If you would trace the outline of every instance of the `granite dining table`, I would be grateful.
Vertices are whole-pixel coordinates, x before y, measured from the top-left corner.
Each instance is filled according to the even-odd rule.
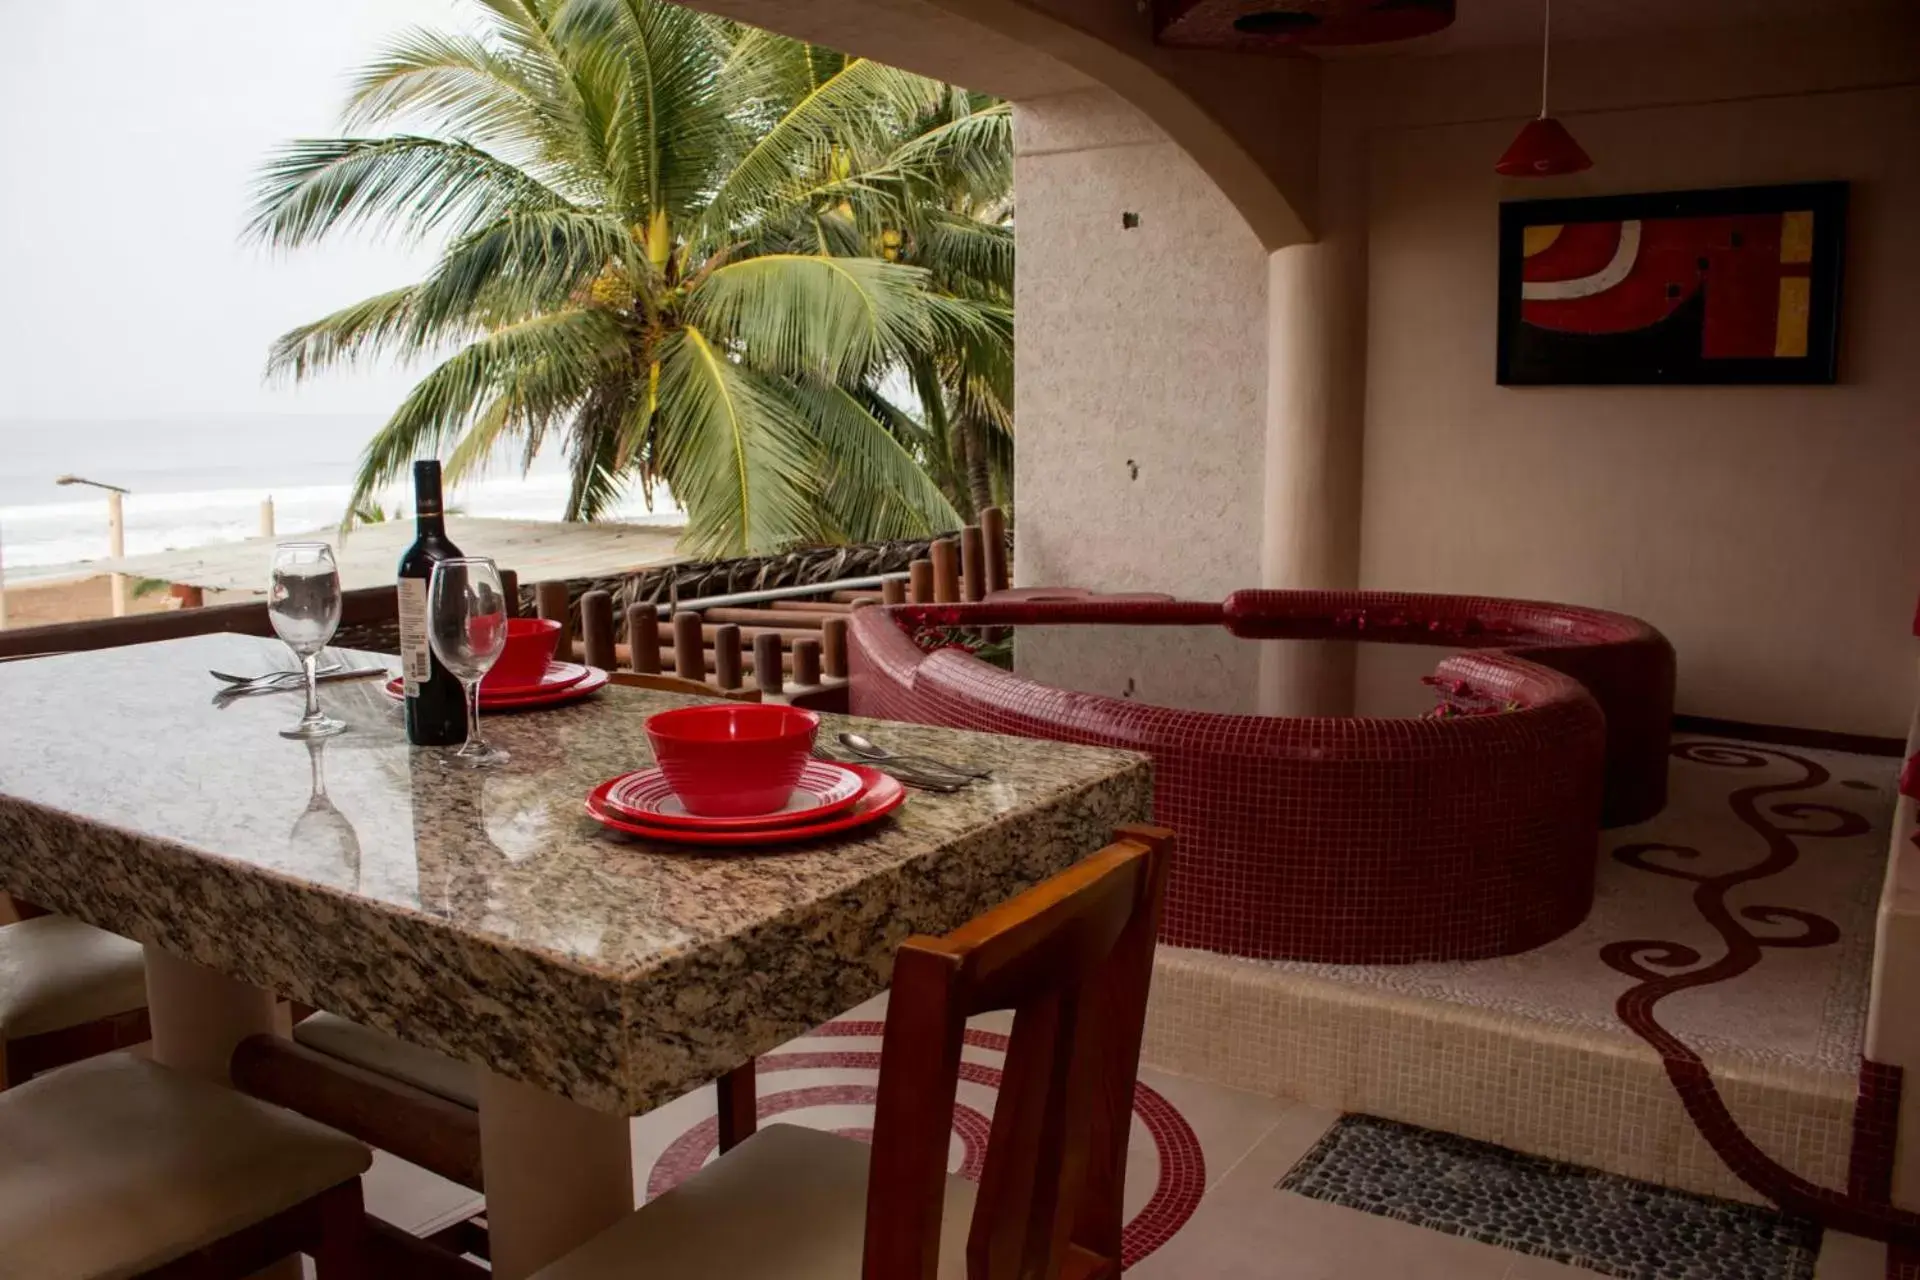
[[[916,793],[888,819],[838,838],[771,851],[709,854],[612,835],[585,817],[582,799],[598,781],[651,763],[644,718],[690,699],[615,686],[573,706],[486,719],[486,733],[513,755],[504,767],[466,769],[444,749],[411,748],[380,679],[322,686],[322,704],[351,731],[313,744],[277,734],[299,716],[298,696],[260,696],[215,705],[209,669],[252,674],[290,665],[286,648],[267,639],[221,634],[0,664],[0,888],[144,943],[156,1059],[221,1080],[239,1038],[285,1027],[284,1000],[328,1010],[478,1066],[483,1171],[495,1275],[525,1276],[627,1212],[634,1202],[627,1119],[674,1098],[885,989],[895,947],[911,933],[945,931],[1102,846],[1116,825],[1148,818],[1151,774],[1144,756],[1050,742],[826,716],[822,735],[850,726],[899,750],[925,752],[991,770],[992,779],[953,794]],[[348,663],[392,662],[374,655],[338,652]]]

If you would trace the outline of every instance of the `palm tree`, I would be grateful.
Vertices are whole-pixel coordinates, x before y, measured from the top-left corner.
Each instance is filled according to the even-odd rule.
[[[445,452],[452,480],[509,447],[527,464],[549,439],[565,448],[572,477],[565,518],[592,519],[630,484],[666,484],[689,513],[688,550],[705,555],[749,554],[802,543],[909,536],[953,528],[961,517],[922,463],[937,442],[925,421],[882,395],[890,370],[952,367],[1011,338],[1005,302],[987,286],[954,288],[926,231],[950,213],[914,209],[922,193],[979,163],[937,137],[914,149],[956,100],[951,88],[868,60],[846,58],[653,0],[482,0],[478,34],[412,30],[357,76],[346,109],[348,129],[424,122],[424,131],[297,141],[280,150],[261,174],[250,233],[276,248],[305,245],[350,228],[446,240],[427,279],[356,303],[279,338],[269,370],[299,378],[370,356],[440,357],[367,447],[349,506],[358,507],[416,456]],[[914,254],[862,252],[855,238],[891,227]],[[818,188],[875,169],[886,156],[897,162],[856,197]]]

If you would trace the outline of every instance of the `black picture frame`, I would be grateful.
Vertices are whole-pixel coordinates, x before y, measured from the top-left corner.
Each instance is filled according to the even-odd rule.
[[[1837,381],[1840,313],[1849,183],[1837,181],[1666,192],[1502,202],[1499,220],[1497,382],[1504,386],[1530,386],[1831,384]],[[1664,345],[1637,336],[1652,333],[1655,326],[1634,335],[1565,333],[1525,324],[1521,317],[1525,229],[1543,225],[1794,212],[1804,210],[1813,214],[1806,354],[1799,356],[1716,358],[1676,351],[1670,334]]]

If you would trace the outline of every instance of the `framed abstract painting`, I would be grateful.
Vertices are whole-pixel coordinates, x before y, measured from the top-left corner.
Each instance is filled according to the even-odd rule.
[[[1837,338],[1848,185],[1833,182],[1502,203],[1500,215],[1498,381],[1503,385],[1832,383],[1836,378]]]

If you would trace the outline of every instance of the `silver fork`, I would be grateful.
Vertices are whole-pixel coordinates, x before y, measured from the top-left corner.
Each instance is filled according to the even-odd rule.
[[[287,670],[271,672],[256,676],[243,676],[210,669],[209,674],[235,688],[276,684],[292,681],[305,681],[305,672],[297,670]],[[317,675],[324,676],[342,670],[343,663],[335,662],[317,667]]]

